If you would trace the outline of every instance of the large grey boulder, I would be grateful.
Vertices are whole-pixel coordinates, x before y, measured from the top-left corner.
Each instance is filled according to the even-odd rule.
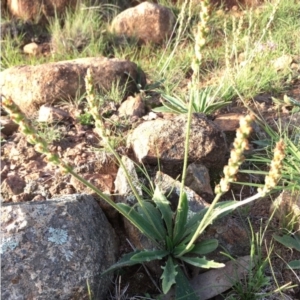
[[[71,60],[49,63],[33,66],[18,66],[7,69],[0,73],[0,87],[2,95],[9,97],[20,107],[22,111],[28,115],[35,113],[40,106],[44,104],[52,104],[58,101],[74,99],[85,94],[85,84],[84,80],[88,68],[92,69],[94,85],[103,92],[109,91],[112,87],[112,85],[118,83],[120,88],[125,88],[125,96],[137,92],[136,82],[140,82],[143,87],[145,83],[145,74],[139,70],[136,64],[129,61],[117,59],[110,59],[103,57],[90,57]]]
[[[136,38],[139,43],[146,43],[150,42],[154,43],[159,44],[170,37],[173,31],[175,20],[174,15],[170,9],[161,5],[153,3],[148,2],[144,2],[132,8],[130,8],[122,12],[113,19],[111,26],[111,31],[119,37],[132,38]]]
[[[172,176],[177,176],[181,172],[184,155],[184,148],[186,136],[186,125],[187,119],[186,115],[180,115],[170,119],[158,119],[141,123],[128,137],[127,142],[127,146],[133,150],[138,161],[147,164],[157,164],[158,160],[161,165],[164,172]],[[190,136],[190,143],[188,157],[189,162],[201,163],[209,168],[214,167],[222,167],[225,160],[225,156],[227,152],[227,148],[224,134],[219,127],[209,120],[205,115],[194,113],[192,117]]]
[[[117,250],[117,241],[115,233],[97,203],[91,196],[83,195],[72,195],[57,199],[41,202],[35,202],[15,204],[3,204],[1,210],[2,239],[1,244],[2,270],[1,299],[11,300],[22,299],[49,300],[56,299],[88,299],[87,285],[88,283],[93,294],[93,299],[104,299],[109,285],[109,277],[100,277],[101,273],[115,262]]]

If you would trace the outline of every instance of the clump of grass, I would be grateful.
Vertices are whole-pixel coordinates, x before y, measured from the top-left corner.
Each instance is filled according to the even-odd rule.
[[[53,54],[56,59],[60,58],[69,59],[80,57],[92,56],[96,56],[104,52],[106,45],[105,35],[106,31],[106,27],[103,18],[104,12],[108,10],[106,5],[101,5],[97,7],[88,7],[80,6],[75,12],[70,10],[66,11],[63,26],[60,19],[54,18],[50,23],[49,30],[51,33],[51,41]]]
[[[212,66],[202,71],[202,81],[208,78],[215,83],[224,84],[220,94],[225,94],[224,99],[228,101],[233,99],[240,95],[248,101],[255,96],[261,93],[278,93],[284,90],[287,84],[287,76],[291,74],[291,70],[287,69],[279,71],[274,67],[272,61],[284,54],[293,55],[297,55],[298,51],[295,46],[299,40],[299,35],[295,36],[295,27],[296,22],[295,17],[300,8],[299,4],[291,0],[284,1],[279,0],[271,4],[266,3],[264,9],[243,11],[238,17],[225,14],[215,15],[214,23],[211,26],[211,32],[215,34],[210,37],[211,47],[204,48],[204,61]],[[290,32],[296,42],[292,42],[283,29],[289,27]],[[286,9],[289,5],[290,12]],[[286,46],[290,44],[289,50]]]
[[[248,100],[255,96],[263,91],[267,92],[279,89],[282,77],[272,65],[271,61],[277,54],[276,45],[273,41],[269,41],[268,33],[272,33],[270,27],[279,8],[280,0],[273,6],[273,9],[269,16],[267,23],[260,33],[258,30],[258,17],[254,18],[252,10],[245,16],[241,16],[238,21],[236,17],[232,17],[231,24],[231,33],[228,33],[228,24],[226,18],[224,23],[225,43],[225,60],[226,68],[224,78],[224,85],[234,86],[244,98]],[[265,43],[271,46],[262,51]],[[230,92],[229,97],[233,96]]]
[[[53,143],[54,141],[58,141],[62,139],[63,134],[60,130],[57,125],[49,125],[46,123],[34,122],[34,126],[36,130],[37,135],[42,139],[46,141],[49,144]]]
[[[265,275],[266,268],[267,268],[270,256],[272,252],[269,251],[268,255],[265,259],[262,251],[264,238],[268,225],[262,231],[262,223],[260,226],[260,231],[254,234],[254,232],[251,224],[249,220],[249,222],[251,233],[251,240],[250,263],[249,271],[247,274],[241,281],[235,282],[232,288],[232,292],[227,295],[225,299],[230,300],[236,299],[247,300],[264,299],[264,297],[268,296],[273,293],[264,293],[263,289],[270,284],[270,280],[271,278]],[[235,260],[233,257],[229,256],[231,260]],[[229,255],[223,253],[227,256]]]
[[[176,96],[171,96],[167,94],[162,94],[163,99],[163,106],[153,109],[154,112],[163,112],[168,113],[183,114],[188,112],[188,102],[192,100],[193,112],[200,113],[211,114],[220,109],[230,104],[232,101],[227,101],[217,96],[221,88],[221,87],[216,88],[212,87],[207,87],[202,89],[195,93],[193,99],[182,99]]]

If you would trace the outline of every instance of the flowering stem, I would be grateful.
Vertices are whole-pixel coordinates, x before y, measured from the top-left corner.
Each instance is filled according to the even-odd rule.
[[[97,132],[114,156],[118,162],[120,167],[123,169],[125,176],[130,187],[141,208],[142,208],[148,222],[151,223],[153,231],[156,231],[157,235],[163,239],[162,233],[158,231],[157,227],[153,221],[153,219],[149,213],[145,206],[145,202],[139,194],[120,156],[115,150],[111,144],[105,132],[104,124],[102,118],[97,109],[97,104],[95,98],[93,83],[92,73],[90,68],[87,69],[87,74],[85,78],[85,82],[87,94],[86,98],[93,117],[95,121],[95,125]],[[155,244],[157,242],[150,237],[150,238]]]
[[[38,135],[33,127],[29,123],[25,116],[20,110],[16,104],[14,104],[12,100],[7,98],[3,98],[2,104],[6,110],[10,115],[11,119],[18,124],[19,124],[21,132],[26,136],[28,142],[35,145],[35,149],[40,153],[45,154],[48,161],[56,166],[60,167],[62,171],[70,174],[89,188],[95,192],[104,200],[114,208],[126,218],[155,244],[159,246],[156,240],[149,235],[143,231],[142,227],[137,223],[137,221],[121,209],[109,196],[105,194],[95,186],[91,183],[86,180],[81,176],[75,172],[73,170],[72,166],[64,162],[56,153],[52,153],[49,149],[46,141],[40,137]]]
[[[195,54],[191,65],[193,72],[189,89],[189,103],[188,108],[186,129],[185,146],[182,177],[181,180],[181,186],[178,205],[177,210],[176,218],[174,228],[174,233],[178,232],[180,224],[179,220],[183,207],[182,209],[184,194],[184,189],[186,176],[187,172],[188,158],[189,149],[190,133],[190,129],[192,121],[193,105],[193,101],[195,98],[195,94],[200,92],[199,91],[197,86],[199,81],[199,68],[201,63],[202,57],[201,50],[203,49],[206,42],[205,37],[207,34],[207,24],[209,17],[209,1],[206,0],[201,2],[200,22],[198,24],[197,28],[197,32],[195,36],[195,45],[194,50]]]
[[[216,217],[213,215],[215,207],[222,195],[228,191],[230,186],[230,182],[235,181],[235,176],[238,171],[239,166],[240,166],[244,159],[243,154],[244,150],[248,148],[248,141],[247,139],[251,131],[251,123],[254,117],[249,115],[240,120],[240,127],[237,131],[235,140],[234,141],[234,147],[231,152],[230,158],[228,162],[228,165],[224,167],[224,177],[220,180],[220,184],[216,186],[215,190],[216,196],[203,217],[198,227],[185,249],[178,255],[179,257],[190,251],[191,248],[198,237],[200,236],[207,226],[211,224]]]

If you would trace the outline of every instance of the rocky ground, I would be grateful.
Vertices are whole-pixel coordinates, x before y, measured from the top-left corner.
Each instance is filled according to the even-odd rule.
[[[24,135],[15,129],[10,133],[4,136],[1,152],[1,177],[2,183],[1,190],[3,202],[12,202],[16,203],[32,201],[43,201],[64,195],[85,193],[94,195],[98,199],[100,205],[120,238],[119,256],[132,250],[124,231],[122,219],[117,215],[113,209],[81,183],[68,174],[63,174],[46,160],[44,156],[34,150],[34,146],[28,143]],[[51,150],[55,150],[64,161],[71,163],[75,170],[86,179],[93,183],[103,191],[109,194],[115,194],[115,187],[114,183],[118,169],[116,162],[113,156],[100,146],[99,136],[95,132],[93,125],[82,125],[75,119],[70,117],[67,111],[63,110],[68,117],[52,124],[48,121],[44,133],[51,127],[57,137],[50,146]],[[245,232],[248,225],[240,221],[247,216],[252,222],[253,230],[258,231],[262,225],[268,221],[270,213],[271,198],[255,202],[249,209],[246,215],[234,215],[239,220],[231,226],[242,226],[237,233],[234,228],[229,229],[237,234],[239,238],[228,242],[237,244],[238,251],[251,242]],[[142,267],[132,267],[127,270],[125,274],[114,279],[115,288],[123,291],[132,296],[147,293],[152,294],[157,292],[148,275]],[[233,106],[228,113],[218,112],[214,117],[214,122],[223,128],[227,125],[226,131],[229,142],[233,137],[238,123],[236,119],[246,111],[243,107]],[[283,261],[274,255],[272,262],[275,267],[275,273],[280,285],[289,282],[298,284],[292,271],[286,270]],[[149,112],[141,118],[137,118],[126,127],[119,129],[124,135],[138,124],[145,122],[142,118],[170,119],[169,115],[157,114]],[[285,261],[300,258],[299,253],[289,251],[284,247],[277,244],[276,251]],[[233,185],[232,190],[237,199],[243,199],[252,194],[255,189]],[[265,238],[266,252],[272,237],[272,231],[277,229],[278,223],[273,220]],[[132,150],[128,149],[122,141],[116,150],[121,154],[126,154],[133,159]],[[296,82],[290,93],[299,100],[299,84]],[[271,120],[276,113],[272,106],[267,106],[265,113]],[[145,165],[149,175],[154,176],[158,166]],[[237,180],[247,182],[250,177],[241,174]],[[292,293],[286,293],[296,300],[298,289],[294,288]],[[203,195],[205,200],[209,202],[212,196],[211,194]],[[269,287],[270,290],[276,286],[272,279],[273,285]],[[158,280],[157,275],[152,275],[154,280]],[[227,194],[224,199],[232,196]],[[270,270],[267,276],[272,276]],[[211,172],[211,176],[217,176]],[[62,106],[57,106],[62,110]],[[113,295],[116,290],[112,290]]]
[[[49,143],[50,150],[57,152],[61,159],[71,164],[76,172],[95,185],[102,191],[111,195],[120,194],[116,184],[116,178],[119,169],[115,159],[100,139],[86,110],[86,103],[66,102],[58,102],[52,105],[52,100],[61,96],[60,92],[71,95],[84,85],[68,86],[62,82],[69,83],[73,74],[81,74],[82,80],[88,67],[94,66],[95,75],[102,66],[97,69],[96,59],[91,58],[91,62],[68,64],[62,66],[55,64],[39,70],[30,66],[2,71],[2,92],[16,101],[38,129],[39,135],[44,137]],[[117,103],[108,99],[100,111],[105,117],[106,130],[118,153],[127,156],[138,163],[143,163],[150,177],[154,180],[158,169],[174,178],[178,178],[182,170],[182,152],[184,137],[181,136],[182,122],[177,124],[177,116],[166,113],[153,113],[152,108],[160,105],[161,97],[155,91],[136,93],[135,86],[127,88],[128,94]],[[137,246],[129,243],[131,238],[124,228],[123,219],[102,199],[69,174],[65,174],[48,162],[45,156],[37,152],[34,146],[28,143],[25,136],[19,131],[17,126],[6,118],[6,112],[2,109],[1,114],[2,137],[1,158],[1,187],[2,203],[16,203],[41,202],[71,194],[90,194],[95,197],[119,238],[118,257]],[[201,163],[207,167],[208,182],[198,196],[209,204],[213,197],[212,192],[215,182],[219,180],[222,169],[228,157],[240,116],[245,115],[250,109],[260,115],[272,126],[279,115],[284,124],[293,124],[300,127],[300,114],[291,115],[291,105],[274,105],[270,94],[261,94],[256,96],[247,108],[237,101],[209,116],[202,125],[211,135],[208,141],[203,141],[202,153],[191,152],[191,162]],[[226,227],[232,235],[224,232],[223,245],[235,246],[236,256],[249,255],[243,250],[250,244],[248,223],[244,220],[248,217],[255,233],[268,223],[271,204],[277,194],[271,197],[257,201],[246,209],[236,212],[231,218],[208,233],[215,236],[218,232],[217,228]],[[124,299],[141,295],[151,300],[158,292],[152,281],[159,282],[159,274],[150,266],[150,276],[142,266],[125,269],[113,280],[113,286],[110,291],[112,299]],[[276,244],[271,257],[271,265],[274,269],[266,268],[265,275],[271,278],[270,283],[263,292],[276,289],[275,277],[279,286],[291,282],[297,286],[285,293],[285,299],[300,299],[299,274],[285,268],[285,262],[294,259],[300,259],[300,253]],[[300,102],[299,57],[293,57],[289,63],[294,65],[294,77],[286,93]],[[136,79],[140,74],[135,65],[123,66],[119,73],[119,65],[113,68],[110,60],[104,70],[114,78],[121,78],[126,70]],[[223,200],[230,198],[243,199],[255,193],[255,188],[234,184],[231,192],[223,196]],[[279,225],[275,217],[268,226],[262,249],[264,255],[268,253],[273,233]],[[45,43],[30,51],[46,57],[51,54]],[[252,141],[261,134],[262,129],[256,123],[253,127]],[[238,181],[248,182],[254,179],[244,174],[238,174]],[[55,77],[50,71],[60,67],[66,71]],[[214,130],[225,135],[225,140],[217,140],[214,134]],[[195,143],[202,143],[201,136],[197,136],[199,129],[195,127]],[[60,90],[51,89],[46,85],[50,80],[56,88],[61,83]],[[138,171],[139,178],[147,187],[147,179]],[[96,76],[95,81],[105,89],[105,84]],[[160,139],[151,135],[156,131],[161,132]],[[160,151],[160,165],[154,151]],[[251,144],[248,154],[255,150],[255,144]],[[146,152],[140,144],[146,143],[149,147]],[[167,141],[170,131],[177,133]],[[144,124],[151,124],[148,129],[141,129]],[[264,299],[281,299],[279,295]],[[33,100],[29,100],[31,91],[35,96]],[[211,299],[225,299],[219,295]],[[262,178],[253,178],[261,184]],[[211,152],[203,153],[211,147]],[[25,98],[17,97],[21,93]],[[284,95],[275,95],[278,99]]]

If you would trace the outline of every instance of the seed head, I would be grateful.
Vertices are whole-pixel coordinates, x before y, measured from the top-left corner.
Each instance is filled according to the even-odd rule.
[[[223,171],[224,177],[220,180],[220,184],[216,186],[215,191],[216,194],[220,193],[224,193],[228,191],[230,186],[230,182],[236,181],[236,175],[240,166],[244,160],[243,154],[244,150],[248,149],[248,138],[251,131],[251,124],[254,118],[252,115],[248,115],[240,120],[240,126],[236,133],[236,137],[233,144],[233,148],[231,151],[230,159],[228,161],[228,165],[225,166]]]
[[[283,164],[283,160],[285,156],[285,145],[282,139],[276,145],[274,150],[274,154],[273,158],[271,162],[270,169],[268,174],[265,178],[265,184],[263,188],[259,188],[258,191],[261,195],[263,197],[267,194],[273,189],[275,188],[281,176],[281,172]]]

